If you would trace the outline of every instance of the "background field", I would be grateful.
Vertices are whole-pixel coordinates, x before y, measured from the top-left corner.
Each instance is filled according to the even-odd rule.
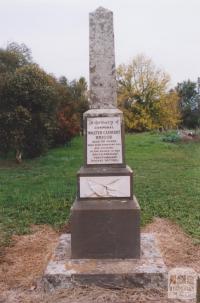
[[[142,211],[142,223],[143,225],[151,221],[154,216],[161,217],[170,218],[180,224],[187,233],[192,235],[198,243],[200,239],[200,143],[166,143],[162,141],[162,134],[146,134],[126,135],[126,157],[127,163],[134,169],[134,190],[140,204]],[[83,162],[83,145],[82,138],[78,137],[73,140],[69,146],[52,150],[46,155],[34,160],[26,160],[20,165],[9,159],[0,159],[0,241],[5,244],[13,233],[24,233],[28,232],[31,224],[50,224],[59,229],[65,222],[69,215],[70,207],[75,197],[76,189],[76,173]]]

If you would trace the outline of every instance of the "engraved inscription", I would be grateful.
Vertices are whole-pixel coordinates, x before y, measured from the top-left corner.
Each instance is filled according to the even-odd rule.
[[[87,164],[117,164],[122,163],[122,149],[121,128],[121,124],[120,117],[96,117],[94,118],[87,118]]]
[[[96,177],[90,176],[92,177],[80,177],[80,198],[91,198],[122,197],[130,197],[130,176],[110,176]]]

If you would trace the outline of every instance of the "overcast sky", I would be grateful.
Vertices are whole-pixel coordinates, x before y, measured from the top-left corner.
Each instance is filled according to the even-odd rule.
[[[142,53],[151,58],[157,66],[163,69],[171,75],[172,85],[189,78],[194,82],[200,74],[200,0],[0,0],[0,47],[5,47],[8,42],[15,41],[19,43],[25,43],[32,51],[32,56],[37,63],[48,72],[52,73],[58,77],[64,75],[70,80],[84,75],[88,80],[89,52],[89,35],[88,14],[99,6],[103,6],[113,11],[114,17],[116,64],[127,63],[137,54]]]

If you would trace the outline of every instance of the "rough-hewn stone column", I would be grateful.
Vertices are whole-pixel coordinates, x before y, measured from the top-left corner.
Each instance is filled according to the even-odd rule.
[[[90,80],[90,94],[91,108],[117,108],[116,87],[115,60],[114,45],[113,18],[113,13],[110,11],[101,7],[90,14]]]

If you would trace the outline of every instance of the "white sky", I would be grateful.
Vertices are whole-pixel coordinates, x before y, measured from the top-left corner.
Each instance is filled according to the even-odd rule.
[[[58,77],[64,75],[70,80],[84,75],[88,80],[89,52],[89,35],[88,14],[99,6],[103,6],[113,11],[114,17],[116,64],[127,63],[137,54],[142,53],[149,57],[151,57],[157,66],[162,68],[171,75],[172,85],[189,78],[194,82],[200,74],[200,0],[0,0],[0,47],[5,47],[8,42],[15,41],[19,43],[24,43],[31,49],[34,60],[43,68],[48,72],[54,74]]]

